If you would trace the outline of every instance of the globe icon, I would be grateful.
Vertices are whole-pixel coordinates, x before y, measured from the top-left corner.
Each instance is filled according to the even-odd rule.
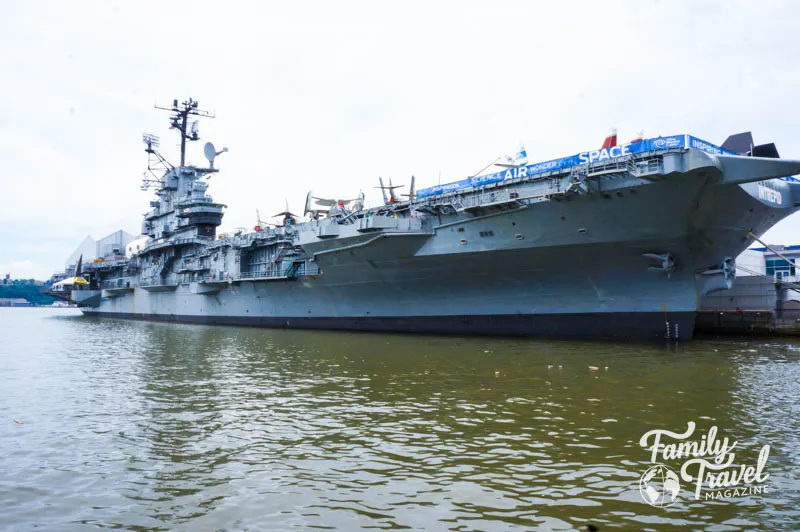
[[[676,502],[680,487],[679,478],[677,474],[665,465],[658,464],[649,468],[642,476],[640,480],[640,493],[645,502],[655,507],[664,508]]]

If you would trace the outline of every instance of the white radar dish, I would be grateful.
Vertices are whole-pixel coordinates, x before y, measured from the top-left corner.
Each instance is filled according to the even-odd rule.
[[[217,154],[215,147],[212,142],[207,142],[204,147],[204,152],[205,156],[209,162],[213,164],[213,162]]]

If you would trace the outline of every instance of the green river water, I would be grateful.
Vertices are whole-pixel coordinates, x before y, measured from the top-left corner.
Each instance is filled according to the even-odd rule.
[[[76,309],[4,309],[0,309],[0,530],[316,530],[404,529],[411,530],[585,530],[590,523],[602,530],[793,530],[800,521],[800,339],[710,338],[675,345],[343,333],[181,325],[83,318]],[[674,501],[655,477],[649,481],[669,506],[646,503],[640,479],[652,465],[651,452],[638,444],[644,432],[661,429],[684,433],[690,421],[697,426],[689,440],[699,440],[713,427],[736,444],[732,467],[756,465],[760,449],[771,446],[758,483],[720,498],[695,497],[695,485],[682,479]],[[686,458],[659,460],[678,475]]]

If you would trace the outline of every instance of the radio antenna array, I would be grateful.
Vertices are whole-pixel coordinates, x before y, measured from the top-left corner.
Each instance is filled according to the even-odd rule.
[[[145,150],[148,154],[148,161],[147,172],[144,173],[141,187],[144,191],[148,189],[153,185],[161,185],[162,181],[157,172],[162,174],[166,171],[171,170],[173,167],[157,150],[160,144],[159,137],[145,132],[142,136],[142,141],[146,146]]]
[[[173,113],[170,119],[171,128],[179,131],[181,135],[181,152],[180,165],[185,167],[186,140],[195,141],[200,139],[199,133],[196,120],[190,127],[189,122],[189,116],[195,116],[209,118],[214,118],[214,113],[199,109],[197,101],[189,97],[188,101],[180,102],[176,99],[174,99],[171,107],[163,107],[156,105],[155,108]]]

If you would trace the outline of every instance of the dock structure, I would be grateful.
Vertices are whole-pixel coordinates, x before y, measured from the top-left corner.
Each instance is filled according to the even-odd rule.
[[[737,276],[731,289],[707,294],[701,301],[696,322],[696,333],[717,334],[800,335],[800,278],[797,274],[797,262],[800,258],[800,246],[770,246],[763,248],[754,248],[747,250],[736,259]]]
[[[793,316],[779,315],[775,311],[731,310],[709,311],[704,310],[698,312],[695,330],[696,334],[734,334],[788,336],[800,336],[800,312],[794,312]]]

